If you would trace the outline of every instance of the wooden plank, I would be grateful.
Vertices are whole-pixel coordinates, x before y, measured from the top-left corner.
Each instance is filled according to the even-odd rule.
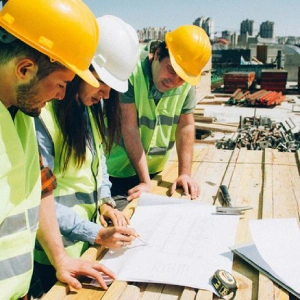
[[[182,300],[193,300],[197,297],[196,296],[197,291],[193,288],[185,287],[179,299]]]
[[[198,290],[195,300],[210,300],[215,299],[214,294],[212,292],[205,290]]]
[[[239,126],[229,126],[221,124],[221,125],[217,123],[207,123],[195,122],[195,127],[196,129],[205,130],[215,131],[222,132],[236,132],[238,127]]]
[[[65,298],[69,293],[70,291],[69,286],[67,286],[64,284],[60,282],[57,282],[49,291],[48,293],[43,296],[43,300],[60,300],[65,299]]]
[[[84,300],[102,299],[106,292],[97,287],[89,285],[83,285],[83,287],[81,290],[77,291],[72,291],[63,299],[70,300],[79,300],[86,299]]]
[[[140,290],[137,286],[130,284],[129,283],[123,292],[120,296],[119,299],[122,300],[138,300],[140,295]],[[116,297],[115,299],[117,299]]]
[[[184,289],[185,288],[181,286],[171,285],[165,285],[161,295],[159,299],[160,300],[175,300],[179,299]]]
[[[232,154],[232,150],[221,150],[215,148],[207,153],[199,167],[196,174],[194,175],[194,179],[197,181],[201,188],[200,195],[196,200],[205,203],[214,204],[218,193],[219,187],[222,181],[228,165],[228,163]]]
[[[114,281],[106,292],[102,300],[106,300],[119,299],[122,294],[126,288],[128,284],[127,282],[123,281],[116,281],[118,280]],[[81,299],[86,299],[84,298],[83,298]]]
[[[143,293],[141,300],[159,300],[161,295],[162,289],[163,291],[164,286],[163,284],[159,284],[149,283]]]
[[[260,213],[260,207],[262,187],[263,186],[262,177],[262,151],[250,151],[244,148],[234,153],[231,159],[231,165],[229,169],[230,173],[230,180],[226,177],[227,183],[229,180],[229,192],[234,206],[250,206],[254,209],[245,212],[245,215],[241,216],[240,219],[237,230],[236,239],[236,244],[248,243],[252,240],[248,224],[249,219],[257,219]],[[233,272],[239,287],[237,292],[236,299],[256,299],[258,279],[258,272],[244,261],[235,256],[233,264]]]

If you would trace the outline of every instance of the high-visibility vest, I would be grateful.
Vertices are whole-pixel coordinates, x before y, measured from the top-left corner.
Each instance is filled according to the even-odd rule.
[[[9,112],[0,101],[0,199],[1,203],[0,218],[0,299],[17,299],[25,295],[28,291],[33,270],[33,252],[38,225],[39,209],[41,194],[41,183],[38,151],[33,121],[33,119],[20,111],[17,112],[13,121]]]
[[[97,215],[98,201],[100,197],[100,192],[102,181],[101,156],[102,156],[102,140],[95,123],[90,109],[88,108],[88,113],[92,128],[92,132],[94,140],[94,146],[91,150],[87,145],[86,150],[86,159],[83,165],[77,168],[72,154],[67,170],[64,174],[59,167],[60,154],[62,150],[63,142],[63,137],[57,123],[53,110],[53,104],[49,103],[42,111],[40,117],[51,137],[54,147],[55,158],[54,159],[54,172],[57,182],[57,187],[54,191],[55,200],[59,203],[72,208],[81,218],[91,221],[93,217]],[[89,246],[87,242],[79,241],[72,241],[62,236],[66,250],[71,257],[80,257]],[[50,264],[50,263],[45,253],[38,244],[35,250],[35,260],[43,264]]]
[[[143,72],[141,60],[137,65],[133,73],[130,78],[130,83],[134,86],[135,103],[137,111],[137,115],[140,135],[143,147],[145,151],[149,173],[152,174],[162,171],[169,157],[171,150],[175,143],[175,136],[176,130],[183,105],[191,86],[186,83],[179,87],[170,90],[162,94],[162,97],[157,105],[155,103],[153,99],[149,98],[149,77]],[[115,144],[110,154],[106,156],[107,160],[108,174],[114,177],[119,177],[123,178],[135,175],[136,172],[130,161],[126,152],[122,138],[118,145]]]

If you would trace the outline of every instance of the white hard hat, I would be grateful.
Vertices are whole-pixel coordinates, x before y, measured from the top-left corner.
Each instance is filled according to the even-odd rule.
[[[96,53],[92,61],[92,65],[102,81],[112,88],[120,92],[126,92],[128,89],[128,79],[136,64],[139,56],[139,43],[137,34],[133,27],[117,17],[110,15],[106,15],[96,19],[100,29],[101,27],[101,32]]]

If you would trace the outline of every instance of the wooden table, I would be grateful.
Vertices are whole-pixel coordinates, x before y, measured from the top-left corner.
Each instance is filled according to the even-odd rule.
[[[228,186],[234,206],[252,206],[253,210],[247,211],[244,216],[240,218],[236,238],[236,244],[251,242],[251,237],[247,222],[252,219],[296,217],[299,223],[300,201],[299,153],[281,153],[276,150],[270,149],[263,151],[252,151],[244,149],[226,150],[218,150],[213,146],[195,147],[192,172],[195,179],[199,182],[201,189],[201,194],[198,201],[215,205],[220,205],[218,197],[219,185],[224,184]],[[115,281],[105,293],[101,289],[86,285],[79,291],[69,291],[62,283],[57,283],[42,300],[74,299],[133,300],[137,299],[148,300],[171,300],[175,299],[186,300],[196,300],[221,299],[208,291],[172,285],[139,283]],[[296,299],[254,268],[238,257],[234,256],[232,273],[238,282],[238,289],[236,298],[241,300]],[[152,193],[165,195],[177,175],[177,164],[176,155],[173,155],[163,172],[152,180]],[[103,254],[103,248],[90,247],[83,256],[90,260],[94,260]],[[132,202],[127,209],[128,214],[133,213],[136,202]],[[172,197],[181,197],[180,190]]]

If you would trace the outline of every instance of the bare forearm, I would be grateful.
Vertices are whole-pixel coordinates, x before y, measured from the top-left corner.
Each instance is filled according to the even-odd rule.
[[[125,147],[129,158],[138,175],[141,182],[145,182],[146,183],[150,181],[147,164],[146,157],[140,138],[139,132],[137,127],[137,129],[129,131],[130,130],[123,130],[123,135]]]
[[[37,234],[37,238],[39,242],[45,251],[51,263],[52,263],[55,268],[58,264],[66,254],[62,241],[56,216],[54,202],[54,197],[52,192],[48,192],[50,193],[45,194],[42,199],[40,208],[39,227]]]
[[[141,140],[139,130],[136,107],[135,104],[121,104],[122,116],[122,131],[125,147],[129,158],[139,177],[140,181],[146,183],[150,182],[147,163],[145,154]]]
[[[195,138],[195,128],[194,124],[193,119],[186,124],[180,124],[177,129],[176,134],[176,147],[178,158],[179,165],[178,166],[178,175],[187,174],[187,175],[191,175],[191,169],[193,154],[193,149]]]

